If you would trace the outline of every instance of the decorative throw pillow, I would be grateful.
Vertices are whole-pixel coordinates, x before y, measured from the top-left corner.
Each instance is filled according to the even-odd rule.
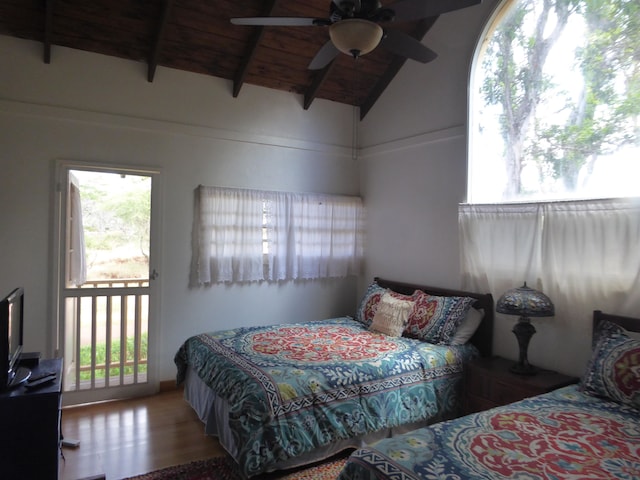
[[[414,301],[415,305],[405,330],[406,336],[417,338],[430,343],[441,345],[449,345],[454,335],[469,309],[476,300],[470,297],[442,296],[429,295],[423,292],[417,291],[414,295]]]
[[[414,306],[413,302],[394,297],[390,292],[385,292],[382,296],[373,319],[370,329],[390,336],[398,337],[402,335],[410,313]]]
[[[357,310],[355,319],[368,327],[370,326],[377,309],[379,303],[382,296],[387,290],[375,283],[370,284],[361,300]]]
[[[414,290],[416,291],[411,295],[407,295],[400,293],[394,291],[390,289],[385,290],[395,298],[402,300],[413,301],[417,293],[421,291],[418,290]]]
[[[588,365],[582,380],[582,389],[587,394],[604,398],[640,409],[640,341],[632,339],[624,328],[607,321],[602,321],[596,333],[596,342]]]
[[[471,307],[468,311],[451,340],[450,345],[463,345],[467,343],[477,330],[484,316],[484,310]]]

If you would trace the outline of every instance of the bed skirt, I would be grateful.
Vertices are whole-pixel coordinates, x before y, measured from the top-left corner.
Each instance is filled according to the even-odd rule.
[[[228,405],[225,399],[218,397],[188,366],[184,384],[184,398],[194,410],[204,425],[205,434],[217,437],[221,445],[231,457],[236,458],[237,454],[237,448],[231,431],[228,426]],[[382,430],[365,435],[337,442],[276,464],[267,470],[269,472],[294,468],[325,460],[344,450],[361,448],[376,441],[420,428],[445,419],[443,418],[433,418],[428,421],[422,421]]]

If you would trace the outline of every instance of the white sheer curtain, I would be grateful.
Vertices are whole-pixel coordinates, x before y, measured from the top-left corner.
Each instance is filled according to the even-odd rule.
[[[197,247],[194,253],[196,260],[192,263],[197,269],[197,283],[204,284],[224,282],[264,280],[262,240],[263,210],[263,195],[258,191],[238,189],[228,189],[200,186],[196,193],[194,232]]]
[[[192,283],[201,284],[270,280],[312,279],[355,275],[359,273],[363,255],[363,206],[359,197],[246,190],[201,186],[197,190],[194,226],[194,258],[192,265]]]
[[[70,205],[69,209],[70,213],[69,218],[69,244],[68,259],[69,263],[68,274],[68,284],[78,287],[82,286],[86,281],[86,262],[84,232],[80,189],[78,179],[71,173],[69,173],[69,199]]]
[[[549,328],[542,320],[537,324],[551,336],[545,340],[542,349],[550,360],[548,367],[569,366],[568,370],[580,371],[589,354],[592,311],[596,309],[626,315],[640,316],[640,198],[525,204],[480,205],[459,205],[459,225],[463,287],[474,290],[491,292],[496,300],[508,289],[522,285],[523,281],[547,294],[555,304],[556,316],[548,322]],[[503,341],[514,341],[503,335]],[[499,340],[496,346],[501,349]]]
[[[602,201],[562,202],[545,204],[545,226],[542,248],[542,268],[547,289],[554,293],[556,305],[565,310],[581,309],[589,317],[592,310],[596,308],[613,313],[640,316],[640,199],[615,199]]]
[[[492,292],[497,300],[497,292],[501,293],[515,286],[521,286],[526,279],[532,288],[542,289],[540,274],[541,265],[542,219],[542,204],[506,204],[504,205],[460,205],[459,210],[459,228],[461,244],[461,262],[463,287],[477,291]]]
[[[328,278],[359,274],[363,254],[363,211],[361,199],[356,197],[314,194],[272,193],[266,206],[266,220],[268,247],[269,280]]]

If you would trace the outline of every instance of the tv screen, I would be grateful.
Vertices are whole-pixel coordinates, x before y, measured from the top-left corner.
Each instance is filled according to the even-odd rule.
[[[15,378],[23,345],[24,289],[19,287],[15,289],[0,301],[0,387],[6,387],[19,382],[21,378]]]

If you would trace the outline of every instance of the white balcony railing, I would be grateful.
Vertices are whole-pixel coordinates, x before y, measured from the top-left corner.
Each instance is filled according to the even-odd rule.
[[[65,377],[64,388],[65,392],[138,384],[147,382],[147,347],[149,292],[149,281],[136,279],[117,279],[113,280],[88,281],[79,288],[69,288],[64,290],[65,312]]]

